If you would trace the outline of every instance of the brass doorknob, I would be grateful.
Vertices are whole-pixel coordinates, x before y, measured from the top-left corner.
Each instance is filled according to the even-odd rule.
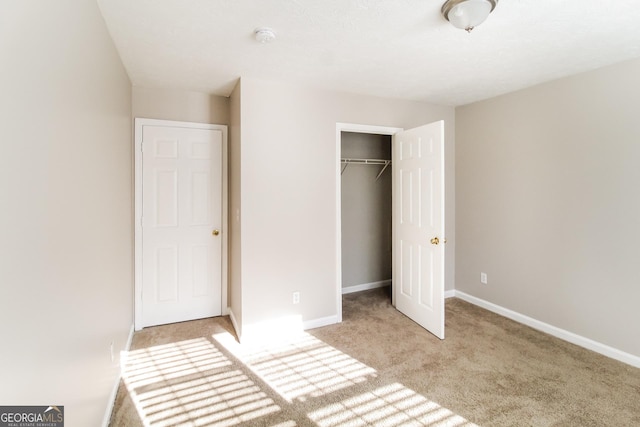
[[[432,243],[430,244],[438,245],[440,241],[438,237],[433,237],[435,238],[432,238],[430,242]]]
[[[214,236],[218,236],[220,232],[218,231],[220,230],[215,229],[212,231],[212,235]]]

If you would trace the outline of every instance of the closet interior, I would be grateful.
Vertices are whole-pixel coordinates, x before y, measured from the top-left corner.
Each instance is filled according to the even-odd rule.
[[[392,269],[392,187],[391,136],[361,133],[341,132],[341,205],[342,293],[347,293],[391,285]]]

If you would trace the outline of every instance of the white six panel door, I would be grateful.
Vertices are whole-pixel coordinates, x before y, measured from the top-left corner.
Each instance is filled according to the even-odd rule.
[[[221,130],[145,125],[142,131],[142,327],[221,315],[222,240],[219,235],[222,223],[222,146],[223,138]]]
[[[444,339],[444,161],[443,153],[444,135],[444,122],[440,121],[395,134],[393,142],[393,274],[393,285],[397,309],[441,339]]]

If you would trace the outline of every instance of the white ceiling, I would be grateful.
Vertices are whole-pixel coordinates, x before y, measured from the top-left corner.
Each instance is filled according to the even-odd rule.
[[[192,90],[228,96],[240,76],[286,81],[339,91],[422,101],[445,105],[462,105],[557,78],[600,67],[640,56],[640,0],[501,0],[488,20],[469,34],[450,25],[439,13],[443,0],[98,0],[99,6],[134,86]],[[276,42],[260,45],[253,38],[254,28],[262,26],[272,27],[277,33]]]

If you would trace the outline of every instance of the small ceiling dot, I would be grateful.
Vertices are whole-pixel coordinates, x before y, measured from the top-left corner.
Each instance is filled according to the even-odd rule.
[[[269,43],[275,40],[276,36],[275,32],[270,28],[265,27],[261,27],[254,30],[255,39],[259,42],[262,43]]]

